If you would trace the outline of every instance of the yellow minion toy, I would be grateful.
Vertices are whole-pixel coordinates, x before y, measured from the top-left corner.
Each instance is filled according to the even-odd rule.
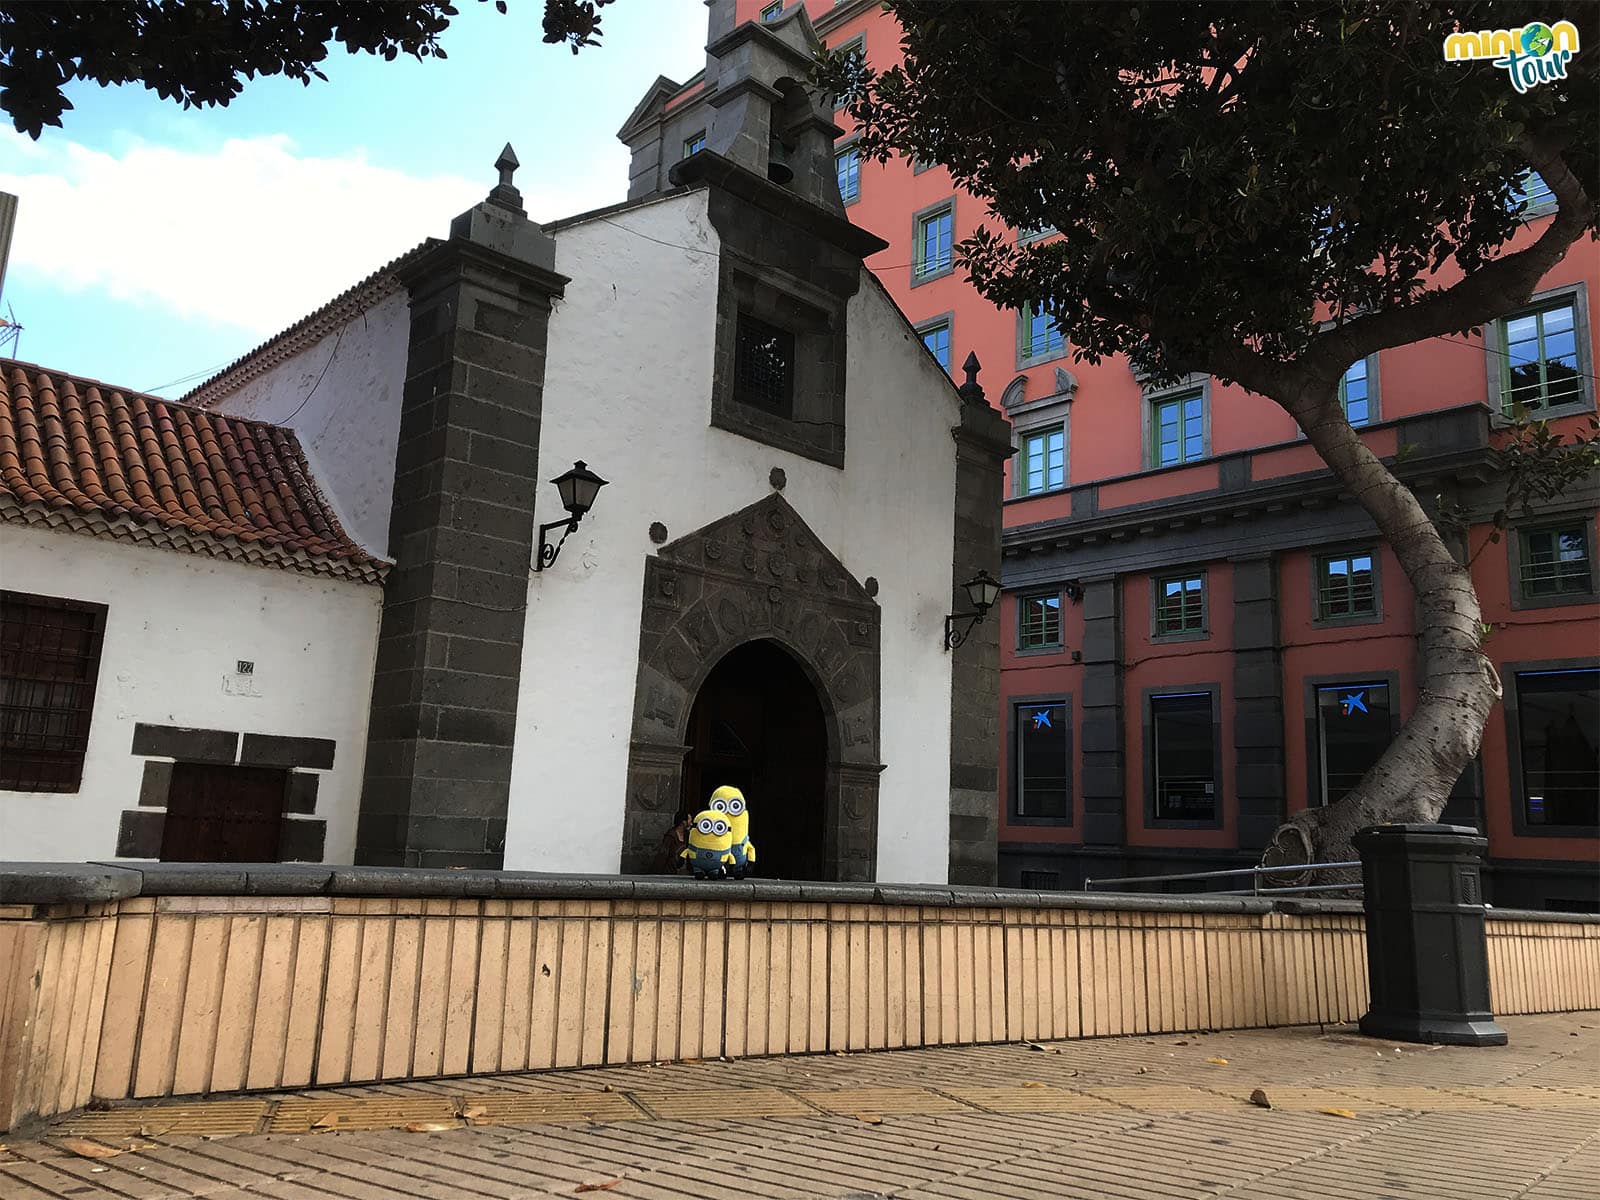
[[[724,785],[713,792],[709,805],[711,810],[725,815],[731,830],[731,850],[734,860],[729,872],[735,878],[744,878],[756,860],[756,850],[748,835],[749,823],[748,805],[739,788]]]
[[[724,813],[707,809],[695,815],[688,830],[688,845],[681,853],[680,857],[689,861],[694,877],[698,879],[723,877],[735,860],[731,850],[732,840],[731,827]]]

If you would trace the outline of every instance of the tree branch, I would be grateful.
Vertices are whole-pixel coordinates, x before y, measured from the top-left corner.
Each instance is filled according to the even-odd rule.
[[[1450,287],[1427,295],[1404,307],[1372,312],[1316,336],[1298,360],[1319,374],[1342,371],[1350,364],[1380,350],[1468,329],[1505,314],[1508,308],[1525,302],[1544,275],[1560,262],[1568,249],[1595,221],[1594,201],[1555,148],[1526,135],[1517,142],[1525,157],[1557,198],[1558,207],[1553,221],[1533,244],[1479,268]]]

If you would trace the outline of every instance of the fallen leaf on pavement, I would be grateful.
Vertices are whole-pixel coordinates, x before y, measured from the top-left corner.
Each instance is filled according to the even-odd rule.
[[[75,1137],[67,1137],[59,1139],[59,1145],[79,1156],[90,1158],[107,1158],[117,1156],[127,1152],[126,1149],[113,1147]]]
[[[1318,1110],[1323,1114],[1336,1116],[1348,1119],[1356,1119],[1356,1113],[1347,1109],[1337,1108],[1325,1108]]]
[[[1272,1105],[1267,1095],[1264,1090],[1260,1088],[1256,1088],[1250,1093],[1249,1100],[1253,1105],[1265,1109],[1271,1109]]]
[[[461,1116],[470,1123],[475,1124],[487,1123],[488,1118],[486,1109],[481,1103],[464,1108]]]
[[[158,1129],[143,1125],[140,1126],[139,1133],[141,1136],[150,1137],[156,1137],[163,1136],[170,1132],[176,1125],[170,1125]]]
[[[312,1124],[311,1129],[327,1130],[337,1128],[341,1121],[340,1114],[330,1111]]]
[[[868,1113],[856,1113],[857,1120],[867,1124],[878,1125],[883,1123],[883,1118],[879,1115]]]
[[[614,1189],[624,1181],[620,1176],[606,1181],[580,1184],[575,1189],[575,1193],[585,1193],[609,1190]]]
[[[1049,1046],[1030,1041],[1023,1044],[1032,1050],[1059,1054],[1062,1053],[1061,1048]]]
[[[1023,1088],[1041,1089],[1047,1086],[1045,1083],[1037,1081],[1028,1081],[1023,1084]]]
[[[403,1129],[408,1132],[433,1132],[449,1130],[459,1128],[459,1126],[454,1120],[442,1121],[435,1121],[419,1121],[406,1124]]]
[[[1229,1061],[1228,1059],[1220,1057],[1209,1057],[1204,1061],[1218,1065],[1228,1065]]]

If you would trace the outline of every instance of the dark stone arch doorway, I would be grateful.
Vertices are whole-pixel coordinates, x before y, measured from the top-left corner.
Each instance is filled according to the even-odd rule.
[[[789,656],[810,683],[824,716],[826,736],[822,867],[808,877],[844,881],[872,881],[876,871],[880,706],[880,612],[877,603],[780,495],[775,494],[673,541],[646,559],[639,659],[621,861],[625,873],[649,873],[667,869],[662,850],[686,794],[684,776],[693,754],[690,711],[718,664],[741,647],[765,640]],[[752,826],[759,853],[764,860],[774,834]]]
[[[749,804],[751,837],[758,854],[755,874],[768,878],[813,879],[824,878],[828,738],[823,703],[801,665],[775,641],[758,639],[735,648],[716,663],[697,692],[688,723],[689,752],[684,766],[682,808],[690,814],[704,807],[713,789],[726,784],[741,788]]]

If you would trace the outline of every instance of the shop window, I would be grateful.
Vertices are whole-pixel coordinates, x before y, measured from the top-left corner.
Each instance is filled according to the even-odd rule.
[[[1316,759],[1318,764],[1317,793],[1311,798],[1313,804],[1333,804],[1353,790],[1386,750],[1393,738],[1392,688],[1386,681],[1364,681],[1317,686],[1315,692]]]
[[[1014,748],[1014,814],[1017,818],[1065,821],[1070,817],[1070,709],[1065,699],[1013,704]]]
[[[1148,699],[1148,724],[1152,814],[1155,822],[1213,823],[1218,820],[1217,793],[1217,748],[1214,692],[1208,691],[1150,695]]]
[[[1553,827],[1592,829],[1600,825],[1600,670],[1586,669],[1526,671],[1515,675],[1517,744],[1520,761],[1520,780],[1525,822],[1530,828]]]

